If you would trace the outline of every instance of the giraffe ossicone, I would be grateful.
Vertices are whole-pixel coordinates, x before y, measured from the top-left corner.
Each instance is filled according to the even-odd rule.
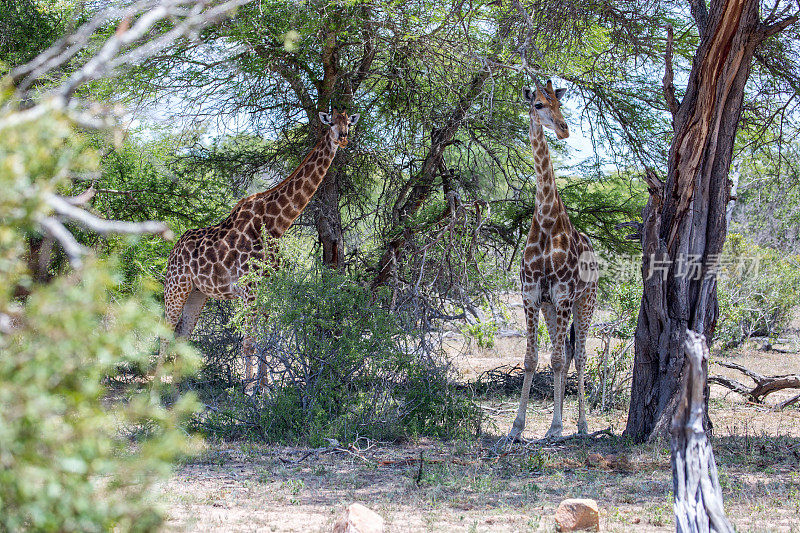
[[[585,345],[595,304],[597,285],[597,260],[588,237],[577,231],[570,221],[564,205],[557,191],[551,158],[543,128],[548,127],[554,131],[559,140],[569,137],[569,130],[560,109],[560,100],[566,89],[554,89],[550,80],[545,87],[523,88],[523,97],[529,106],[529,137],[532,149],[537,183],[534,213],[523,256],[520,274],[527,332],[527,345],[524,362],[524,377],[518,413],[508,437],[512,440],[520,439],[525,427],[526,412],[533,375],[538,364],[538,327],[540,310],[544,316],[553,346],[551,360],[554,378],[554,406],[552,424],[544,437],[560,436],[563,429],[563,405],[566,373],[574,356],[578,377],[578,433],[586,433],[588,429],[585,413],[584,375],[586,358]],[[573,321],[572,332],[568,335],[570,315]]]
[[[280,238],[306,207],[324,178],[339,148],[348,145],[349,129],[357,123],[360,115],[336,111],[332,114],[319,112],[319,119],[328,129],[310,152],[290,175],[271,189],[251,195],[239,201],[228,216],[216,225],[187,231],[178,239],[169,256],[164,283],[164,302],[166,319],[178,337],[188,337],[194,329],[207,298],[220,299],[242,298],[250,302],[254,297],[251,288],[239,283],[239,279],[252,268],[253,264],[276,261],[275,241],[263,239],[265,234],[272,239]],[[242,350],[245,361],[245,376],[249,384],[253,383],[253,367],[254,342],[252,336],[245,333]],[[259,360],[258,369],[258,381],[263,385],[265,367]],[[165,343],[162,339],[161,345],[162,357]]]

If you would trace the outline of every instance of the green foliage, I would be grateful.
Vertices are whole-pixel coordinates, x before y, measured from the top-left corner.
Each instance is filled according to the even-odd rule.
[[[155,365],[152,388],[140,391],[123,387],[110,391],[105,381],[125,365],[147,366],[154,337],[167,334],[151,293],[152,287],[140,287],[125,298],[112,298],[112,290],[120,281],[118,264],[112,259],[100,261],[89,256],[82,267],[45,285],[32,282],[26,264],[26,237],[39,234],[39,221],[51,215],[46,196],[62,188],[68,176],[96,170],[98,157],[66,117],[53,112],[27,116],[15,110],[14,102],[0,94],[0,251],[0,394],[0,531],[145,531],[157,529],[163,517],[151,494],[157,481],[169,472],[171,459],[190,449],[191,441],[181,428],[196,406],[192,397],[180,398],[169,408],[160,400],[170,385],[193,367],[194,355],[186,346],[176,346],[174,359]],[[139,435],[134,446],[125,436],[126,430]],[[109,402],[110,393],[125,401]],[[14,293],[28,293],[21,299]]]
[[[473,324],[469,324],[462,328],[462,334],[475,338],[479,347],[486,348],[493,348],[495,341],[495,336],[499,329],[497,323],[494,321],[481,321]]]
[[[618,270],[601,276],[599,285],[598,306],[610,312],[607,322],[613,325],[612,329],[615,336],[621,339],[629,339],[633,337],[637,323],[643,288],[639,257],[634,256],[622,256],[617,264]]]
[[[14,0],[0,2],[0,74],[3,74],[4,68],[20,65],[32,59],[39,53],[55,41],[63,29],[65,21],[58,8],[54,8],[39,0]]]
[[[108,273],[114,268],[103,262],[92,262],[82,268],[80,282],[65,278],[35,289],[24,304],[24,327],[0,340],[3,355],[0,366],[0,530],[57,530],[62,531],[153,530],[162,522],[152,494],[156,482],[171,471],[170,459],[187,450],[188,440],[180,428],[194,410],[195,400],[185,396],[167,410],[159,400],[158,386],[144,392],[114,391],[127,399],[109,404],[104,378],[115,373],[119,364],[148,365],[150,351],[138,336],[164,334],[157,307],[144,291],[117,303],[108,297],[117,280]],[[174,379],[190,368],[191,356],[184,348],[171,364],[159,367],[153,382]],[[134,449],[120,431],[123,427],[146,432]]]
[[[758,246],[740,234],[732,233],[725,242],[717,288],[720,309],[715,338],[725,347],[736,346],[751,336],[778,337],[791,319],[792,312],[800,300],[800,257],[786,255],[774,249]]]
[[[388,440],[420,434],[452,437],[475,433],[479,410],[469,399],[458,395],[450,381],[451,369],[439,353],[426,351],[419,341],[425,339],[422,333],[405,329],[397,316],[388,312],[372,299],[370,292],[343,275],[314,263],[305,265],[285,260],[281,269],[267,268],[269,276],[249,279],[258,288],[255,302],[239,313],[239,326],[243,331],[253,319],[260,356],[265,358],[267,368],[266,383],[253,399],[244,395],[241,389],[228,390],[228,400],[204,416],[202,427],[215,435],[257,437],[276,442],[301,442],[316,446],[331,438],[350,443],[359,437]]]
[[[588,395],[588,402],[593,407],[599,407],[604,410],[627,405],[630,392],[629,381],[632,375],[633,363],[633,339],[637,323],[643,289],[638,257],[633,256],[617,257],[617,262],[607,273],[601,273],[599,288],[598,308],[602,310],[606,319],[594,329],[601,340],[601,344],[593,354],[587,354],[588,358],[586,367],[588,380],[591,384]]]

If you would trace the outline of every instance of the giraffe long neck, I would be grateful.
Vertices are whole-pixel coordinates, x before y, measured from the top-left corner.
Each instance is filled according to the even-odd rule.
[[[292,173],[280,183],[271,189],[251,196],[242,201],[252,202],[255,206],[253,213],[264,213],[262,224],[273,237],[280,237],[287,230],[308,204],[324,178],[336,154],[338,146],[333,140],[333,131],[329,129],[326,134]]]
[[[537,181],[536,196],[536,216],[541,222],[545,222],[549,219],[555,220],[557,214],[566,211],[556,188],[552,161],[546,138],[541,123],[537,114],[533,112],[530,117],[529,137],[534,157],[534,167]]]

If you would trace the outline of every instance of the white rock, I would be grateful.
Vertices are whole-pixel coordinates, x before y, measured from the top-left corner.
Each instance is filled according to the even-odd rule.
[[[563,532],[582,530],[599,530],[599,511],[597,502],[592,499],[566,499],[561,502],[555,514],[555,518],[558,529]]]
[[[384,529],[384,521],[382,517],[370,509],[358,503],[353,503],[347,507],[342,515],[334,526],[333,533],[383,533]]]

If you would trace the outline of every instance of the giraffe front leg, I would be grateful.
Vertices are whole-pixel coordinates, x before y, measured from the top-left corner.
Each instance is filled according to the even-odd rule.
[[[527,329],[527,344],[524,362],[524,369],[525,371],[518,413],[508,437],[509,440],[516,441],[520,440],[525,427],[527,407],[533,375],[538,365],[538,336],[539,308],[532,303],[526,301],[525,306],[525,310]]]
[[[551,364],[554,377],[554,399],[553,418],[550,427],[544,438],[558,437],[562,435],[563,427],[563,411],[564,383],[566,371],[565,362],[565,352],[564,348],[565,344],[567,328],[569,323],[569,309],[560,308],[551,311],[555,316],[555,334],[552,339],[553,345],[551,360]]]

